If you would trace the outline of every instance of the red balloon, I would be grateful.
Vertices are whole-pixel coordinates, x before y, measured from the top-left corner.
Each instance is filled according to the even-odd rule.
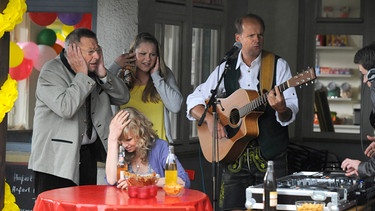
[[[55,21],[57,17],[57,13],[39,12],[28,12],[29,16],[33,22],[41,26],[46,26],[51,24]]]
[[[80,22],[75,25],[74,26],[75,29],[80,28],[85,28],[92,29],[92,14],[90,13],[85,13],[82,18]]]
[[[16,66],[17,67],[11,68],[9,69],[9,73],[12,79],[19,81],[25,79],[29,77],[33,69],[33,61],[30,59],[28,59],[24,58],[20,65]]]

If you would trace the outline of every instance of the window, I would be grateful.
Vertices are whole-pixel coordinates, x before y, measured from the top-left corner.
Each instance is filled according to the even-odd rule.
[[[215,67],[217,65],[216,61],[218,48],[218,30],[199,28],[192,28],[192,41],[191,72],[191,80],[190,84],[194,89],[208,77],[210,73]],[[181,40],[180,25],[161,24],[157,23],[155,26],[155,34],[161,42],[163,46],[164,58],[167,64],[172,70],[177,80],[179,78],[180,72],[179,65],[181,61],[179,56]],[[180,126],[178,119],[178,115],[174,114],[170,114],[172,129],[172,138],[177,139],[177,134],[178,126]],[[190,127],[191,129],[189,137],[197,137],[196,126],[195,121],[190,121]]]
[[[223,50],[219,47],[222,42],[222,37],[225,14],[223,4],[219,1],[194,1],[191,3],[184,1],[157,0],[155,1],[147,1],[147,6],[145,1],[139,1],[139,20],[139,31],[145,31],[154,32],[162,47],[164,54],[164,58],[168,66],[170,66],[176,78],[179,87],[184,99],[180,112],[171,116],[172,135],[174,139],[174,144],[184,145],[180,149],[188,151],[196,148],[197,138],[196,122],[186,119],[186,98],[198,85],[206,80],[209,75],[218,64],[220,51]],[[152,10],[146,8],[153,8]]]
[[[155,24],[155,35],[159,41],[161,43],[164,55],[163,56],[167,66],[170,67],[176,79],[179,77],[179,72],[180,56],[179,52],[181,51],[180,46],[180,40],[181,34],[180,25],[159,24]],[[178,116],[176,114],[170,113],[172,132],[172,139],[176,139],[177,137]]]
[[[200,84],[206,80],[211,72],[217,64],[216,57],[217,59],[218,43],[218,30],[212,29],[197,28],[193,28],[192,35],[192,48],[191,71],[191,86],[194,89]],[[189,137],[197,137],[197,126],[196,121],[190,121],[191,126],[190,127],[191,129]]]

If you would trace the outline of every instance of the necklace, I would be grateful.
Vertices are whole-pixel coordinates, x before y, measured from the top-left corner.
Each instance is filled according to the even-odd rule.
[[[137,164],[136,167],[136,172],[134,173],[138,173],[140,168],[140,164]]]
[[[133,171],[135,174],[139,174],[141,169],[141,165],[142,163],[141,159],[137,159],[132,162]]]

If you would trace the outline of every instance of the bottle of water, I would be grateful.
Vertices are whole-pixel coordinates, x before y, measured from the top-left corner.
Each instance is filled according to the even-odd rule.
[[[128,166],[126,162],[125,161],[125,150],[123,146],[121,144],[119,147],[118,157],[117,170],[117,179],[123,179],[125,174],[128,170]]]
[[[268,161],[267,171],[264,178],[264,185],[263,183],[264,190],[263,199],[264,211],[276,211],[277,201],[277,183],[274,174],[274,165],[273,161]]]
[[[177,167],[176,158],[174,152],[174,148],[171,144],[169,147],[169,152],[168,156],[166,160],[165,171],[165,185],[168,186],[173,186],[177,184]]]

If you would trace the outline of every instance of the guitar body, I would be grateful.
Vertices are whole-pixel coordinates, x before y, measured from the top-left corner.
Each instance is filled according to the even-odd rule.
[[[228,135],[228,138],[222,138],[217,141],[218,149],[218,156],[219,161],[229,162],[236,160],[243,151],[250,140],[251,140],[259,135],[258,120],[259,116],[263,114],[263,111],[255,110],[240,118],[239,109],[250,103],[254,99],[260,96],[256,91],[250,90],[238,89],[230,96],[224,99],[217,99],[222,103],[216,107],[218,118],[221,124],[224,125]],[[212,135],[206,123],[204,123],[198,127],[198,133],[201,148],[206,160],[210,162],[213,160],[212,153],[212,148],[213,144]],[[208,112],[212,113],[212,108]]]
[[[218,104],[216,108],[218,119],[223,126],[224,126],[227,133],[227,138],[220,138],[217,143],[218,153],[215,160],[228,162],[236,160],[243,151],[250,140],[256,138],[259,134],[258,118],[264,113],[265,106],[267,102],[267,93],[263,93],[260,97],[257,91],[251,90],[238,89],[225,99],[218,99]],[[198,135],[202,151],[207,161],[212,162],[213,160],[213,146],[212,133],[211,135],[212,128],[208,128],[206,123],[204,123],[200,126],[198,126]],[[293,77],[276,87],[282,92],[291,87],[300,86],[314,80],[316,77],[315,70],[311,68]],[[212,113],[211,107],[208,112]]]

